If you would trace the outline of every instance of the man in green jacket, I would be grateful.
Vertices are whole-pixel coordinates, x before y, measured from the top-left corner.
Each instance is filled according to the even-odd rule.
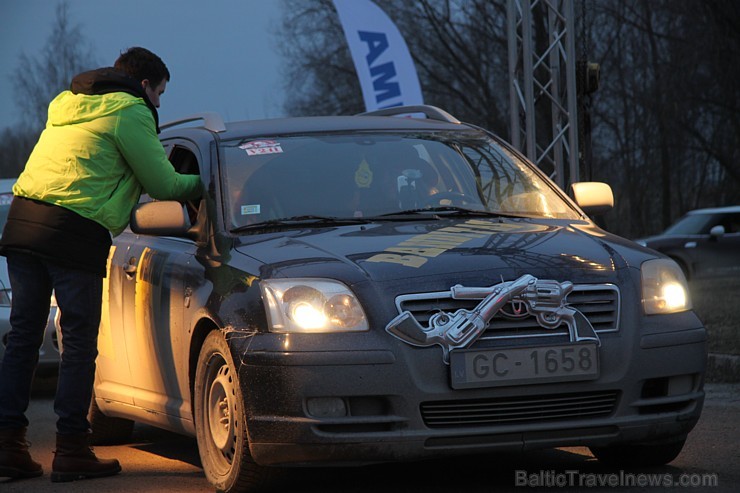
[[[92,394],[103,285],[111,238],[126,229],[131,211],[143,192],[158,200],[191,200],[199,197],[203,188],[198,176],[178,174],[169,161],[157,136],[159,100],[171,75],[158,55],[137,46],[122,53],[113,66],[76,75],[70,86],[50,103],[47,124],[13,189],[14,197],[0,243],[0,253],[6,257],[13,296],[7,347],[0,371],[0,476],[19,478],[40,476],[43,470],[30,456],[25,436],[28,421],[25,415],[53,290],[61,313],[60,323],[63,343],[54,408],[57,415],[57,442],[51,478],[54,482],[113,475],[122,470],[117,460],[98,459],[88,445],[89,425],[87,414]]]

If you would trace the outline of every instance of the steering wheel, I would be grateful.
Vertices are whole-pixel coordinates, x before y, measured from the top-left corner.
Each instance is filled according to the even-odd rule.
[[[462,206],[474,203],[476,202],[463,193],[450,191],[443,191],[429,196],[424,202],[424,207],[438,207],[447,205],[458,206]],[[449,201],[449,204],[443,204],[442,201]]]

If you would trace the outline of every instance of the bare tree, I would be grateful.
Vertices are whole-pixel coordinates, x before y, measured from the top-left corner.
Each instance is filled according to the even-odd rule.
[[[688,0],[613,0],[609,2],[589,2],[584,12],[590,23],[592,54],[602,65],[602,86],[594,100],[594,175],[611,183],[617,195],[617,208],[609,217],[611,229],[632,237],[658,232],[688,210],[701,207],[740,203],[740,182],[738,174],[737,126],[731,125],[740,115],[738,67],[729,61],[738,58],[740,11],[734,2],[722,0],[695,2]]]
[[[36,140],[36,134],[32,132],[19,128],[7,127],[0,134],[0,178],[13,178],[18,176],[23,169]]]
[[[363,111],[361,91],[356,82],[356,77],[350,53],[344,42],[344,35],[331,0],[283,0],[283,7],[286,14],[283,20],[281,39],[291,40],[281,44],[283,55],[291,62],[286,65],[286,110],[293,115],[345,114],[351,114]]]
[[[404,37],[415,63],[426,103],[444,107],[458,116],[501,132],[506,132],[507,75],[505,16],[505,3],[486,0],[417,0],[413,2],[394,0],[377,0],[377,4],[392,18]],[[362,96],[349,50],[331,0],[282,0],[286,14],[282,25],[281,38],[292,42],[282,44],[283,55],[289,60],[284,78],[287,82],[286,112],[290,114],[350,114],[364,111]]]
[[[740,3],[735,0],[617,0],[601,1],[581,0],[577,5],[582,56],[601,64],[601,87],[591,97],[592,179],[610,182],[617,198],[615,210],[605,217],[604,225],[615,233],[631,238],[657,232],[688,210],[699,207],[740,203],[740,74]],[[408,44],[417,69],[425,102],[445,108],[462,120],[483,126],[507,138],[508,86],[505,0],[374,0],[396,24]],[[363,111],[362,97],[352,61],[331,0],[283,0],[288,14],[283,25],[284,53],[288,61],[286,75],[289,97],[285,112],[295,114],[349,114]],[[535,19],[535,30],[543,28],[542,20]]]
[[[15,177],[21,172],[37,138],[46,121],[48,104],[57,94],[68,87],[72,77],[82,71],[94,68],[96,64],[92,49],[83,36],[80,25],[73,24],[69,17],[69,6],[65,0],[57,5],[55,18],[51,33],[40,53],[32,56],[25,53],[19,54],[18,63],[13,72],[15,103],[21,111],[22,119],[20,123],[4,130],[0,144],[0,177]]]
[[[508,135],[508,70],[505,2],[485,0],[419,0],[412,2],[385,1],[386,10],[397,22],[405,36],[418,70],[425,98],[428,103],[443,107],[457,116],[490,129],[502,135]]]
[[[95,68],[96,64],[92,48],[86,41],[79,24],[73,24],[69,17],[69,6],[66,0],[57,4],[55,20],[51,32],[40,54],[33,56],[23,53],[19,56],[18,64],[13,73],[15,101],[21,111],[23,122],[31,131],[41,130],[46,121],[46,113],[49,102],[60,92],[68,87],[72,77],[82,71]]]
[[[710,0],[694,5],[694,15],[689,19],[685,19],[685,35],[681,45],[681,63],[678,69],[688,74],[681,92],[698,110],[690,114],[681,115],[681,123],[690,135],[696,151],[708,155],[719,169],[712,171],[720,175],[720,187],[713,191],[727,203],[740,203],[740,148],[737,144],[740,138],[740,67],[737,62],[740,58],[740,4],[732,0]],[[692,49],[697,45],[701,46],[701,50]]]

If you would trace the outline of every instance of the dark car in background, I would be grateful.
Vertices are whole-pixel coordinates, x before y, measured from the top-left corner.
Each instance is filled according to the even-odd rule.
[[[59,312],[54,298],[52,296],[50,313],[46,327],[43,341],[39,351],[39,358],[37,370],[37,374],[41,376],[54,375],[58,369],[59,359],[58,329],[59,325]],[[10,328],[10,310],[12,299],[12,293],[8,273],[6,258],[0,255],[0,363],[3,358]],[[0,179],[0,236],[4,227],[11,202],[13,198],[12,187],[17,179]]]
[[[685,278],[675,261],[601,229],[586,215],[611,208],[613,195],[605,183],[575,183],[572,199],[502,139],[433,107],[406,107],[353,116],[291,118],[227,123],[211,113],[164,125],[160,138],[176,170],[200,175],[206,190],[201,200],[185,203],[143,199],[132,214],[130,229],[114,239],[106,281],[91,421],[96,441],[124,440],[134,420],[196,437],[205,476],[220,492],[255,490],[283,466],[346,465],[574,445],[589,446],[599,460],[612,464],[660,465],[675,459],[702,412],[707,332],[691,308]],[[427,118],[397,116],[424,113]]]
[[[740,277],[740,206],[705,208],[690,211],[661,234],[635,240],[637,243],[663,253],[676,261],[683,270],[688,279],[701,279],[723,277]]]

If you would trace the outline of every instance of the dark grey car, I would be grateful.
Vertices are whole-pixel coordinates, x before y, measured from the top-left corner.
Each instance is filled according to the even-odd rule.
[[[722,277],[740,277],[740,206],[698,209],[689,212],[659,235],[634,240],[639,244],[656,250],[670,257],[680,265],[688,279],[696,279]]]
[[[586,214],[611,207],[611,188],[599,183],[575,184],[572,200],[520,154],[497,137],[433,107],[395,108],[394,113],[427,113],[427,120],[374,114],[223,123],[217,115],[203,115],[199,126],[165,125],[160,138],[177,170],[201,175],[207,193],[194,203],[143,201],[132,214],[131,229],[114,239],[106,281],[92,421],[98,439],[123,439],[133,420],[195,436],[206,476],[217,489],[231,492],[257,489],[280,467],[402,461],[430,457],[575,445],[589,445],[600,460],[618,464],[664,464],[676,458],[702,410],[707,331],[691,309],[685,278],[676,263],[650,250],[600,229]]]

